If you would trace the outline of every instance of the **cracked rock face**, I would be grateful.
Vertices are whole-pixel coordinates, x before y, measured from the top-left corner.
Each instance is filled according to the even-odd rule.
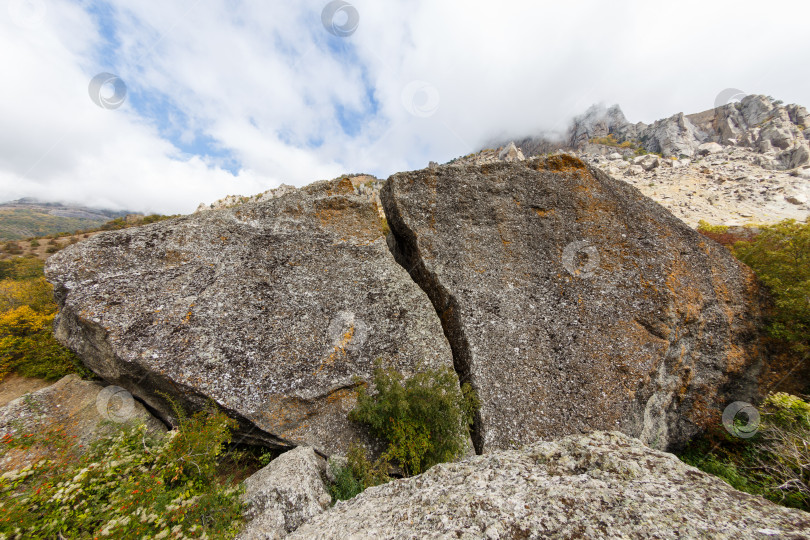
[[[650,449],[637,440],[618,433],[595,432],[584,436],[571,436],[558,441],[537,443],[517,451],[501,451],[457,463],[437,465],[422,475],[374,487],[307,522],[287,538],[364,538],[387,539],[412,538],[512,539],[517,538],[721,538],[725,539],[772,538],[803,538],[810,529],[810,513],[781,507],[764,499],[737,491],[721,480],[685,464],[672,455]]]
[[[479,166],[447,166],[393,175],[381,192],[398,259],[431,298],[453,349],[457,372],[476,389],[482,402],[472,435],[478,453],[594,429],[618,429],[659,448],[676,447],[720,415],[728,400],[750,400],[756,389],[756,285],[752,274],[723,248],[706,239],[633,188],[567,155],[514,163],[498,163]]]
[[[171,422],[172,409],[160,392],[170,395],[188,410],[197,410],[213,399],[241,424],[236,439],[280,447],[308,444],[325,453],[344,452],[351,441],[363,435],[345,419],[356,398],[353,376],[370,379],[376,358],[408,375],[422,362],[431,368],[452,365],[451,353],[437,317],[427,297],[395,261],[387,247],[377,210],[367,198],[358,197],[350,180],[317,183],[279,198],[196,214],[147,226],[100,234],[59,252],[48,260],[46,271],[61,309],[56,321],[56,338],[80,354],[87,365],[107,381],[126,388]]]

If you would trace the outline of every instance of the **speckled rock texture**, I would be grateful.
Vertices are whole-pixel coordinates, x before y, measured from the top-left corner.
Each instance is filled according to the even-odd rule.
[[[245,527],[236,538],[240,540],[273,540],[284,537],[308,520],[321,513],[330,506],[331,500],[324,483],[325,461],[315,453],[311,447],[298,447],[283,454],[244,481],[245,489],[243,498],[247,504],[245,516],[247,523]]]
[[[0,409],[0,439],[7,435],[16,437],[34,434],[40,438],[55,437],[75,439],[74,449],[86,448],[93,442],[104,436],[114,433],[116,423],[126,421],[143,422],[150,433],[160,435],[167,431],[166,426],[151,414],[121,388],[108,387],[98,382],[82,380],[78,375],[68,375],[51,385],[13,400]],[[53,457],[59,451],[50,445],[37,443],[27,448],[0,449],[0,470],[7,471],[27,466],[41,459]]]
[[[384,539],[557,539],[716,538],[732,540],[755,538],[806,538],[810,527],[810,515],[800,510],[784,508],[763,499],[734,490],[723,481],[679,461],[675,456],[648,448],[639,441],[617,432],[594,432],[588,435],[570,436],[557,441],[537,443],[519,450],[498,451],[457,463],[437,465],[421,475],[369,489],[350,501],[337,503],[334,508],[312,519],[293,533],[289,539],[365,538]]]
[[[437,316],[425,294],[396,262],[388,249],[377,209],[367,198],[357,196],[350,180],[317,183],[275,199],[204,212],[133,229],[102,233],[61,251],[47,260],[46,273],[61,309],[55,323],[55,336],[81,356],[85,364],[104,379],[130,390],[171,423],[174,413],[160,392],[173,396],[186,410],[198,410],[212,399],[240,423],[235,440],[283,448],[309,444],[322,453],[345,452],[351,441],[365,437],[346,417],[356,400],[355,376],[370,380],[376,358],[408,375],[422,362],[432,368],[452,365],[451,352]]]
[[[380,194],[395,242],[396,257],[432,299],[453,349],[457,373],[477,390],[482,403],[472,434],[478,453],[596,429],[620,430],[660,449],[676,447],[720,416],[729,400],[750,400],[757,389],[759,293],[752,273],[720,246],[698,234],[639,191],[565,154],[522,162],[446,166],[392,175]]]

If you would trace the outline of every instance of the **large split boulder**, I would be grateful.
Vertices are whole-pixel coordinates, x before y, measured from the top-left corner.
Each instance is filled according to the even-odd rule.
[[[620,433],[595,432],[551,442],[536,443],[520,450],[500,451],[456,463],[438,465],[419,476],[368,489],[355,498],[313,518],[286,538],[295,539],[369,538],[381,539],[440,538],[482,538],[493,539],[536,538],[721,538],[730,540],[756,538],[805,538],[810,527],[810,513],[784,507],[734,489],[720,479],[685,464],[672,455],[651,449]]]
[[[430,296],[453,349],[457,372],[477,390],[481,403],[472,434],[478,453],[594,429],[618,429],[659,448],[676,447],[718,418],[728,400],[752,398],[756,391],[758,291],[752,272],[716,243],[706,239],[635,189],[565,154],[544,159],[479,166],[447,166],[392,175],[381,193],[399,261]]]
[[[373,202],[356,195],[350,179],[315,184],[274,199],[203,212],[142,227],[102,233],[59,252],[47,261],[46,276],[53,284],[60,311],[55,323],[57,338],[82,356],[84,363],[104,379],[131,391],[171,423],[174,415],[166,394],[187,410],[198,410],[213,400],[240,423],[238,440],[283,448],[301,444],[311,445],[323,453],[344,452],[351,441],[364,435],[345,417],[356,401],[356,377],[370,381],[376,359],[409,375],[420,363],[433,368],[452,365],[451,352],[440,323],[426,295],[395,261],[387,246],[382,223]]]

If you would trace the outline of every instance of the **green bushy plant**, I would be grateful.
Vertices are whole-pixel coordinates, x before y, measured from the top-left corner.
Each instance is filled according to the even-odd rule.
[[[369,460],[364,448],[357,444],[351,444],[347,454],[346,465],[334,467],[330,464],[335,480],[328,487],[333,501],[350,499],[368,488],[388,482],[390,478],[388,474],[389,463],[383,456],[373,463]]]
[[[91,375],[81,364],[75,354],[57,342],[53,335],[53,321],[56,310],[51,286],[42,275],[43,261],[27,258],[15,258],[0,265],[0,347],[0,381],[11,371],[20,375],[55,380],[75,371],[85,376]]]
[[[0,477],[0,538],[231,538],[239,529],[242,508],[238,488],[216,476],[216,464],[230,438],[233,421],[215,408],[189,417],[180,414],[180,428],[160,437],[150,435],[143,424],[118,425],[113,434],[98,441],[83,455],[73,452],[64,438],[54,437],[51,444],[60,445],[63,451],[58,458],[40,461],[21,470],[8,471]],[[15,446],[16,438],[8,435],[3,440],[3,448]]]
[[[364,386],[360,387],[357,405],[350,413],[350,419],[368,425],[374,434],[388,442],[388,448],[383,457],[399,463],[406,475],[418,474],[435,464],[454,460],[462,455],[467,445],[468,431],[479,403],[469,384],[465,384],[459,389],[457,376],[451,368],[421,370],[406,380],[402,374],[392,369],[384,369],[378,364],[374,372],[373,382],[377,393],[370,394]]]
[[[788,342],[796,353],[805,360],[810,357],[810,223],[801,223],[794,220],[787,220],[774,225],[762,227],[760,232],[752,241],[736,242],[733,250],[736,256],[752,268],[762,283],[767,286],[774,298],[775,310],[768,324],[767,331],[772,337]]]
[[[706,437],[693,442],[679,457],[685,462],[721,478],[735,488],[756,495],[760,495],[782,505],[810,510],[810,408],[810,404],[798,397],[783,393],[775,393],[768,396],[760,406],[761,421],[757,434],[748,439],[734,437],[724,431],[710,434]]]

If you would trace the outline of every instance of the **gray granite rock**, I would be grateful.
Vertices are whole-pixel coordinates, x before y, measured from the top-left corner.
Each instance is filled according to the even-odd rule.
[[[244,481],[245,491],[242,498],[248,506],[245,513],[246,525],[236,538],[240,540],[273,540],[283,537],[329,507],[331,498],[324,484],[325,462],[311,447],[298,447],[283,454]]]
[[[639,441],[618,433],[595,432],[551,442],[542,442],[517,450],[496,452],[457,463],[437,465],[421,475],[371,488],[349,501],[339,503],[330,510],[312,519],[287,538],[296,539],[370,538],[379,539],[445,538],[476,539],[554,538],[559,539],[590,538],[716,538],[732,540],[755,538],[805,538],[810,527],[810,515],[800,510],[784,508],[763,499],[734,490],[729,485],[678,460],[675,456],[648,448]]]
[[[151,414],[125,390],[119,387],[108,386],[98,382],[82,380],[78,375],[71,374],[48,386],[13,400],[0,409],[0,439],[5,435],[16,436],[27,434],[37,434],[43,437],[52,436],[75,438],[74,450],[88,447],[91,443],[114,432],[116,423],[131,422],[142,422],[151,434],[159,436],[167,431],[166,426]],[[36,444],[30,447],[9,449],[0,456],[0,470],[20,469],[44,458],[53,458],[58,450],[48,445]]]
[[[400,261],[431,298],[453,349],[457,372],[476,389],[482,402],[472,435],[478,453],[592,429],[618,429],[663,449],[681,444],[719,415],[728,400],[750,400],[756,393],[758,293],[752,272],[724,249],[703,237],[632,187],[585,165],[573,156],[561,155],[518,163],[477,166],[451,166],[392,175],[381,193]]]
[[[173,411],[161,392],[170,395],[188,410],[198,410],[212,399],[241,424],[235,439],[278,447],[308,444],[326,454],[345,451],[352,440],[363,439],[363,433],[345,417],[356,401],[356,376],[369,381],[377,358],[408,375],[422,362],[432,368],[452,365],[451,351],[430,301],[391,256],[374,203],[357,195],[350,179],[317,183],[270,200],[203,212],[142,227],[103,233],[63,250],[50,258],[45,268],[61,310],[56,320],[56,337],[79,354],[87,366],[108,381],[130,390],[171,423]]]

